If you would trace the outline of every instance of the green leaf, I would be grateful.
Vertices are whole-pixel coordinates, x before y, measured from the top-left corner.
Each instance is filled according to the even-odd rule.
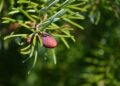
[[[12,15],[20,12],[19,10],[16,10],[9,12],[8,15]]]
[[[19,50],[21,51],[25,51],[29,49],[30,49],[31,45],[29,45],[21,49]]]
[[[32,15],[30,16],[38,20],[41,19],[39,17],[35,15]]]
[[[70,31],[67,31],[63,29],[64,30],[61,30],[63,33],[69,36],[71,36]]]
[[[82,15],[78,14],[74,15],[64,15],[64,17],[71,19],[78,19],[76,20],[81,19],[82,20],[86,18]]]
[[[8,17],[4,17],[2,18],[4,23],[4,21],[9,22],[16,22],[16,20]]]
[[[65,18],[62,19],[73,25],[83,30],[85,28],[80,25],[76,23],[69,19]]]
[[[69,4],[69,0],[64,1],[60,6],[59,9],[60,9],[68,5]]]
[[[56,34],[52,34],[53,36],[60,37],[74,37],[71,35],[62,35]]]
[[[37,60],[38,55],[38,51],[36,49],[34,59],[32,67],[33,69],[35,65]]]
[[[61,39],[67,48],[71,48],[70,47],[66,40],[62,37],[61,38]]]
[[[4,1],[5,0],[0,0],[0,14],[2,10],[3,9]]]
[[[69,19],[77,19],[75,20],[81,19],[85,19],[85,17],[80,17],[68,16]]]
[[[40,37],[38,33],[37,36],[39,40],[40,45],[43,46],[41,35]]]
[[[69,31],[61,30],[62,32],[69,36],[71,37],[69,38],[71,38],[74,43],[75,41],[75,39],[73,35],[72,37]]]
[[[26,11],[21,8],[18,8],[20,12],[21,12],[29,19],[34,22],[36,22],[36,20],[29,15]]]
[[[31,50],[31,54],[28,56],[31,58],[33,56],[35,48],[36,42],[36,34],[33,39],[33,41]]]
[[[5,20],[1,22],[5,24],[6,23],[10,23],[10,21],[6,20]]]
[[[50,5],[54,0],[46,0],[46,6]]]
[[[96,16],[97,14],[95,24],[99,24],[98,23],[100,20],[101,14],[98,10],[97,12]]]
[[[24,55],[29,54],[32,52],[29,50],[27,51],[20,51],[20,53]]]
[[[28,72],[29,75],[31,71],[35,66],[37,59],[38,55],[38,51],[36,49],[35,54],[32,66]]]
[[[71,37],[72,41],[75,42],[76,41],[74,37]]]
[[[50,24],[56,28],[60,28],[59,27],[57,24],[54,23]]]
[[[47,27],[49,25],[55,21],[55,18],[62,16],[66,11],[63,9],[62,9],[56,13],[46,21],[43,23],[41,24],[44,25],[43,29]]]
[[[83,12],[84,12],[88,11],[84,8],[82,8],[74,6],[66,6],[71,9],[76,10]]]
[[[49,4],[46,8],[47,9],[51,7],[60,1],[58,0],[54,0],[53,2]]]
[[[28,34],[18,34],[14,35],[9,35],[5,37],[4,36],[4,40],[6,40],[10,38],[19,37],[25,37],[26,39],[27,35]]]
[[[36,42],[36,34],[33,39],[33,43],[30,50],[30,55],[28,52],[29,56],[30,57],[26,57],[28,58],[23,61],[21,62],[24,63],[27,61],[34,55]]]
[[[34,29],[33,29],[27,25],[25,23],[21,22],[18,21],[19,24],[29,30],[33,32],[34,32]]]
[[[39,16],[42,14],[46,13],[47,9],[48,10],[54,5],[60,1],[58,0],[48,0],[48,2],[47,2],[45,7],[40,9],[39,12]]]
[[[82,3],[73,4],[68,6],[74,6],[75,7],[80,6],[86,4],[86,2],[80,2]]]
[[[55,65],[57,62],[55,52],[55,50],[54,49],[50,50],[52,51],[52,55],[54,63]]]

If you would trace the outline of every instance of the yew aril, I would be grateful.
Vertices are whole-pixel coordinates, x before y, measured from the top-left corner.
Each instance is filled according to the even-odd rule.
[[[43,34],[42,37],[42,42],[44,47],[49,48],[55,48],[57,46],[57,42],[55,38],[52,36],[48,34]]]

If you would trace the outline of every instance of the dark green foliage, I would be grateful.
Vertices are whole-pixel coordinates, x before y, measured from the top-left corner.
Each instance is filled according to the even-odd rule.
[[[9,0],[5,2],[5,0],[0,0],[0,13],[1,11],[0,18],[1,18],[0,23],[0,28],[1,26],[0,33],[0,86],[60,86],[120,86],[120,43],[120,1],[118,0]],[[52,35],[56,38],[58,42],[58,46],[54,49],[48,49],[43,47],[42,44],[41,35],[44,31]],[[33,36],[32,43],[26,44],[26,39]],[[28,74],[31,70],[31,72],[28,76]],[[37,56],[39,58],[36,60]]]

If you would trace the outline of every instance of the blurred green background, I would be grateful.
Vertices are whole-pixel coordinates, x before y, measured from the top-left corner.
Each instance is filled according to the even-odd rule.
[[[120,19],[118,16],[116,17],[114,12],[106,9],[103,7],[107,4],[101,4],[99,7],[99,11],[101,12],[101,16],[99,21],[97,25],[92,23],[89,18],[89,12],[85,14],[86,19],[78,22],[84,26],[85,30],[75,29],[72,33],[75,37],[76,41],[74,44],[71,40],[67,40],[70,45],[70,49],[66,48],[63,43],[59,42],[59,44],[57,48],[56,49],[57,62],[56,66],[50,59],[44,59],[47,58],[52,58],[47,55],[46,55],[45,51],[40,51],[40,54],[35,67],[31,72],[30,76],[27,73],[31,65],[30,61],[23,63],[22,62],[25,57],[21,55],[18,51],[19,50],[19,46],[14,42],[14,40],[9,43],[9,45],[5,45],[5,41],[3,41],[4,34],[4,29],[6,29],[4,25],[0,24],[0,77],[0,86],[120,86]],[[3,14],[0,14],[1,18],[2,18]],[[8,49],[4,47],[9,46]],[[92,1],[90,2],[94,2],[94,0]],[[102,1],[105,2],[104,0]]]

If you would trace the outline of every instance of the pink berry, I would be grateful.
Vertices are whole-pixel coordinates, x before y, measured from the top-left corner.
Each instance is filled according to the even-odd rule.
[[[55,48],[57,46],[57,42],[55,38],[52,36],[48,34],[44,34],[43,36],[42,34],[42,38],[43,46],[47,48]]]

